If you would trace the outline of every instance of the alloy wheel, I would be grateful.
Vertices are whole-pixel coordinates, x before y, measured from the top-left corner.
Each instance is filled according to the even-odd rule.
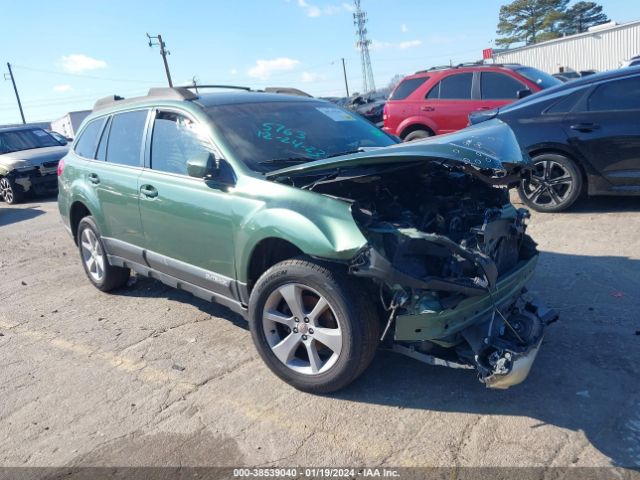
[[[85,228],[82,233],[81,238],[81,245],[82,257],[86,267],[87,271],[96,282],[101,282],[104,276],[105,265],[104,264],[104,258],[102,248],[94,232],[89,228]]]
[[[522,191],[528,200],[537,205],[544,207],[552,207],[560,205],[566,202],[573,192],[575,186],[575,182],[571,174],[564,166],[557,162],[552,160],[542,160],[534,164],[534,170],[531,175],[530,179],[523,182]]]
[[[333,309],[325,297],[310,287],[297,283],[289,283],[281,286],[272,292],[267,299],[263,312],[262,320],[264,332],[267,342],[277,359],[295,372],[308,375],[317,375],[325,372],[333,366],[339,357],[342,347],[342,333],[339,321]]]
[[[2,178],[0,181],[0,196],[8,203],[13,203],[14,197],[13,190],[9,180],[6,178]]]

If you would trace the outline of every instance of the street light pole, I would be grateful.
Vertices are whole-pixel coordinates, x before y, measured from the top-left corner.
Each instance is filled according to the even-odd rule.
[[[160,53],[163,59],[164,66],[168,82],[170,88],[173,88],[173,86],[168,64],[167,57],[170,53],[165,47],[167,47],[160,34],[156,36],[151,36],[147,33],[149,47],[158,46],[160,47]]]
[[[13,87],[18,105],[23,125],[24,124],[26,124],[25,118],[22,107],[20,98],[18,92],[14,77],[13,75],[11,66],[9,62],[7,62],[7,66],[9,71],[9,75],[12,82]]]
[[[347,80],[347,76],[346,72],[345,61],[343,57],[342,59],[342,63],[344,79],[346,91],[346,97],[349,97],[349,89]]]

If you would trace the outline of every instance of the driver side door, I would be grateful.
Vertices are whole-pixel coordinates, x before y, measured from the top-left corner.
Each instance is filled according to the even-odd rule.
[[[155,111],[147,141],[145,169],[138,180],[140,213],[146,246],[145,256],[149,266],[158,271],[227,297],[236,297],[233,230],[233,197],[228,191],[233,181],[233,174],[227,163],[227,182],[209,181],[205,179],[188,176],[187,161],[211,155],[219,158],[204,126],[185,113],[161,109]]]

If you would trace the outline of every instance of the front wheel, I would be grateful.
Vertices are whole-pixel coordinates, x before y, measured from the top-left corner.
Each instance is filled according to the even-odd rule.
[[[249,303],[249,323],[254,344],[265,363],[278,377],[298,389],[314,393],[327,393],[343,388],[361,374],[374,357],[380,333],[380,323],[372,301],[357,279],[350,278],[336,266],[328,265],[303,259],[295,259],[281,262],[272,267],[261,276],[252,291]]]
[[[519,196],[524,203],[534,210],[541,212],[558,212],[568,209],[579,197],[582,190],[583,182],[581,171],[572,159],[560,154],[542,154],[533,158],[534,169],[529,179],[522,181],[518,189]]]
[[[7,204],[14,204],[18,203],[22,201],[24,196],[24,192],[21,187],[12,182],[9,178],[5,177],[0,179],[0,197],[2,197]]]

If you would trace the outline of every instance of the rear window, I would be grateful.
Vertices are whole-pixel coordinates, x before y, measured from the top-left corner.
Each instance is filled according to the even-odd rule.
[[[588,100],[588,111],[640,110],[640,76],[635,77],[613,81],[600,85],[591,95]]]
[[[104,118],[99,118],[88,123],[88,124],[76,141],[74,151],[80,156],[87,158],[93,159],[96,152],[98,142],[98,138],[105,120]]]
[[[409,96],[426,81],[429,77],[423,77],[419,78],[412,78],[403,80],[396,88],[388,99],[392,100],[401,100],[405,99]]]
[[[140,166],[142,144],[143,134],[148,112],[147,110],[134,111],[117,114],[112,117],[106,155],[106,160],[111,163],[132,166]]]

